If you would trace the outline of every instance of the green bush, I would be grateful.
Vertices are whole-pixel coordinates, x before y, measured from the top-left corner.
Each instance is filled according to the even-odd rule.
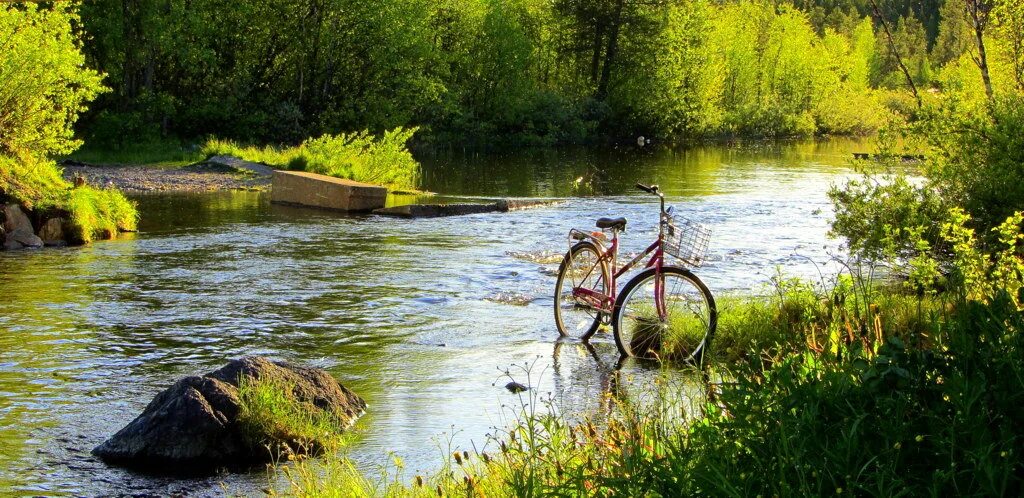
[[[249,161],[261,163],[280,169],[299,170],[363,182],[380,184],[397,189],[414,189],[418,186],[420,167],[405,145],[417,129],[397,128],[386,132],[378,138],[365,131],[351,134],[326,135],[305,141],[297,147],[283,148],[269,147],[244,147],[230,141],[214,139],[209,139],[200,151],[206,158],[218,155],[230,155]]]
[[[0,141],[0,152],[19,156],[32,155],[40,156],[69,153],[81,143],[74,139],[72,127],[85,105],[104,90],[99,72],[84,67],[85,58],[79,48],[78,34],[71,27],[78,23],[77,2],[55,2],[43,5],[35,2],[5,2],[0,5],[0,83]]]

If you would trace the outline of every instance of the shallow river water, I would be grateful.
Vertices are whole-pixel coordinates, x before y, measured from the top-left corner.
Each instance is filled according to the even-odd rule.
[[[348,216],[270,205],[267,194],[244,192],[136,196],[143,216],[140,233],[81,248],[0,254],[0,495],[255,494],[269,484],[265,471],[182,480],[151,477],[105,466],[88,456],[90,449],[131,420],[157,393],[178,378],[213,370],[236,356],[261,355],[325,368],[369,402],[368,413],[357,422],[350,454],[368,471],[388,460],[389,451],[400,455],[411,472],[438,467],[443,447],[480,448],[493,428],[504,426],[517,397],[505,390],[501,370],[513,364],[534,363],[531,380],[539,392],[550,392],[562,406],[583,411],[597,406],[616,355],[609,337],[597,337],[594,355],[578,344],[558,342],[550,308],[555,273],[570,227],[589,227],[600,216],[626,216],[625,251],[639,251],[653,237],[657,219],[657,200],[632,188],[634,182],[659,183],[680,214],[700,220],[714,230],[708,263],[697,272],[715,293],[759,290],[780,267],[788,275],[817,278],[841,250],[826,236],[831,210],[826,194],[830,185],[852,175],[847,159],[864,144],[833,142],[700,147],[682,151],[601,152],[562,150],[499,156],[450,155],[424,158],[423,188],[450,195],[556,198],[563,202],[531,210],[440,219],[402,220],[371,216]]]

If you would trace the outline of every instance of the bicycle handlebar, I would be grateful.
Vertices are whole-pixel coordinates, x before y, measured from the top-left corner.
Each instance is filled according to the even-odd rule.
[[[639,189],[651,194],[658,195],[659,187],[657,185],[646,186],[637,182],[636,187]]]

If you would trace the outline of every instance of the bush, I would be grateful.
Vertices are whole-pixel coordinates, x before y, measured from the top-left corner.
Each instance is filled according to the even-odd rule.
[[[396,128],[377,138],[365,131],[351,134],[327,135],[313,139],[308,139],[298,146],[289,148],[263,147],[242,147],[231,141],[209,139],[200,152],[206,157],[218,155],[230,155],[249,161],[263,163],[279,169],[300,170],[363,182],[381,184],[397,189],[415,189],[419,180],[419,165],[405,146],[417,129]]]
[[[0,80],[0,138],[0,153],[10,153],[18,156],[60,154],[71,152],[80,144],[73,137],[72,127],[84,105],[104,90],[99,73],[84,67],[85,59],[79,48],[77,35],[71,27],[78,22],[76,2],[54,2],[43,6],[34,2],[4,2],[0,7]]]

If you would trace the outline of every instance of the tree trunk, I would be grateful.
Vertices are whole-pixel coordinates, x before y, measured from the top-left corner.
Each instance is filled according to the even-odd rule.
[[[604,32],[604,25],[599,23],[595,25],[595,30],[592,50],[591,73],[591,82],[596,83],[599,77],[601,53],[603,44]]]
[[[917,88],[895,45],[890,31],[884,17],[882,15],[875,0],[870,0],[875,15],[881,24],[886,35],[889,47],[892,54],[895,58],[906,80],[912,91],[919,109],[922,107],[922,101]]]
[[[982,4],[982,0],[966,0],[966,5],[968,12],[971,17],[978,50],[978,55],[974,60],[980,71],[985,88],[987,98],[991,101],[993,98],[993,92],[987,60],[986,48],[984,41],[984,32],[987,22],[988,14],[988,10],[987,6]]]
[[[597,100],[604,100],[607,95],[609,81],[617,52],[618,38],[622,21],[622,15],[625,0],[617,0],[615,11],[610,28],[604,64],[602,68],[601,75],[596,94]]]

